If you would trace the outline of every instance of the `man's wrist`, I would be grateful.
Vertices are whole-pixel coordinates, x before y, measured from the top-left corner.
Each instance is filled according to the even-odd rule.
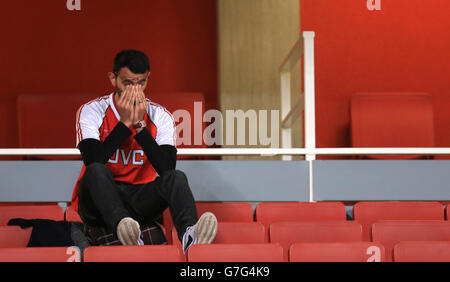
[[[124,121],[121,120],[121,121],[126,127],[130,127],[132,124],[132,122]]]

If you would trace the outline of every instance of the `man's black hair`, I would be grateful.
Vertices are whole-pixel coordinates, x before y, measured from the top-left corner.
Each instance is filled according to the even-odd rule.
[[[142,74],[150,70],[150,63],[148,58],[146,54],[140,51],[136,50],[129,49],[127,50],[123,50],[119,52],[116,56],[114,60],[113,71],[117,76],[121,68],[125,67],[129,68],[131,72],[138,74]]]

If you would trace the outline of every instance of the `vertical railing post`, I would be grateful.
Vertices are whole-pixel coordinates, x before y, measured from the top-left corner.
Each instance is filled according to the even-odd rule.
[[[289,113],[291,109],[291,75],[290,71],[282,71],[281,74],[281,120],[285,119]],[[282,127],[281,131],[282,137],[281,135],[282,148],[291,148],[292,144],[291,143],[291,128],[286,128]],[[292,155],[283,155],[281,160],[292,160]]]
[[[315,33],[310,31],[303,32],[304,44],[304,96],[305,102],[304,106],[305,110],[305,148],[313,150],[316,148],[315,119],[315,81],[314,50],[314,41]],[[306,160],[309,162],[310,174],[310,202],[314,202],[313,187],[313,162],[316,157],[314,153],[309,152],[306,156]]]

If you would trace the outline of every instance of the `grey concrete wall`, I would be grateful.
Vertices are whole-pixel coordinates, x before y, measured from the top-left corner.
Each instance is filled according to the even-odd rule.
[[[308,162],[302,161],[284,162],[280,161],[179,161],[176,168],[185,172],[188,178],[190,186],[197,201],[293,201],[309,201],[309,193]],[[0,202],[67,202],[71,200],[72,191],[80,172],[82,165],[82,161],[1,161],[0,166]]]
[[[318,160],[313,162],[313,197],[315,201],[352,201],[375,200],[437,200],[446,201],[450,200],[450,160],[409,160],[405,161],[393,160],[386,161],[376,160]],[[176,167],[186,173],[196,201],[237,201],[252,202],[275,201],[309,201],[309,167],[307,161],[179,161]],[[69,202],[82,165],[81,161],[0,161],[0,202]]]
[[[313,180],[314,190],[314,200],[319,201],[335,201],[390,200],[404,200],[408,201],[421,200],[450,200],[450,160],[318,160],[313,162],[313,168],[314,176]]]

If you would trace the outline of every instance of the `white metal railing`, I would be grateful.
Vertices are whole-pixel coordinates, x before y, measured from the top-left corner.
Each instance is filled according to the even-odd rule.
[[[315,33],[311,31],[304,31],[301,38],[297,41],[280,67],[281,91],[281,107],[282,129],[281,141],[282,148],[291,148],[292,131],[291,128],[296,119],[300,116],[302,109],[304,109],[305,115],[304,119],[305,145],[306,152],[305,157],[309,164],[309,179],[310,201],[313,202],[313,166],[312,162],[315,158],[314,150],[316,145],[315,138],[315,92],[314,41]],[[291,70],[300,59],[302,54],[304,57],[304,67],[303,71],[304,81],[304,88],[303,99],[300,97],[295,104],[294,108],[291,109]],[[292,160],[292,155],[283,155],[282,160]]]
[[[198,149],[182,148],[178,149],[178,155],[218,156],[222,156],[226,155],[231,156],[241,155],[256,156],[272,156],[295,155],[305,156],[310,155],[398,155],[450,155],[450,147],[424,147],[416,148],[412,147],[404,148],[374,148],[314,148],[310,149],[306,148],[223,148],[202,148]],[[79,150],[75,148],[48,148],[44,149],[30,148],[14,148],[6,149],[4,148],[0,150],[0,156],[41,156],[43,155],[76,156],[80,155]]]
[[[311,31],[305,31],[300,39],[296,42],[286,58],[281,65],[279,69],[280,73],[281,95],[282,141],[282,148],[291,148],[292,133],[291,128],[296,119],[299,117],[304,108],[305,114],[304,122],[305,130],[305,149],[315,149],[315,92],[314,41],[315,33]],[[298,99],[293,108],[291,108],[291,70],[300,59],[303,54],[304,58],[304,66],[303,73],[304,91],[303,96]],[[315,156],[312,154],[306,154],[306,160],[314,160]],[[291,156],[283,156],[283,160],[290,160]]]

